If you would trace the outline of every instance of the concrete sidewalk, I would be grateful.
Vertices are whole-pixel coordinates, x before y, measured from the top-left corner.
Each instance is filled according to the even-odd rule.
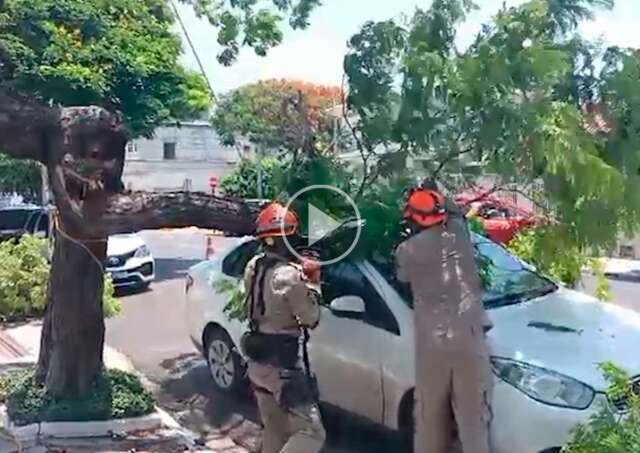
[[[147,431],[120,436],[114,433],[114,437],[101,438],[69,439],[39,438],[37,445],[23,446],[19,445],[6,433],[0,428],[0,453],[25,452],[23,453],[68,452],[80,453],[107,452],[113,453],[134,451],[145,452],[179,452],[191,450],[190,433],[179,425],[173,418],[164,412],[168,418],[164,424],[167,428],[151,431]],[[36,362],[38,357],[42,324],[39,320],[27,323],[0,327],[0,372],[20,368]],[[129,358],[112,347],[105,345],[104,352],[104,362],[106,367],[138,374]],[[208,450],[215,452],[220,450]],[[145,379],[141,376],[144,384]]]
[[[27,364],[36,362],[39,354],[41,330],[42,325],[41,321],[30,321],[32,322],[17,325],[0,327],[0,369],[12,365]],[[129,358],[112,347],[105,345],[103,359],[106,367],[118,369],[129,372],[135,372],[135,368]]]

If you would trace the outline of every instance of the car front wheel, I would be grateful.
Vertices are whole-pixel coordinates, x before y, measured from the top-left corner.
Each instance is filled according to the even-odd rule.
[[[235,346],[226,332],[219,328],[214,328],[209,331],[206,337],[207,341],[205,353],[208,367],[216,389],[224,393],[234,393],[240,390],[243,386],[244,367],[241,358],[235,350]]]

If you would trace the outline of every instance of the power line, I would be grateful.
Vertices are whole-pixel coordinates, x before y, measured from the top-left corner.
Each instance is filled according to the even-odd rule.
[[[204,69],[204,67],[197,51],[192,41],[185,25],[182,19],[178,9],[175,4],[174,0],[169,0],[184,35],[194,55],[202,75],[209,89],[211,98],[215,102],[216,96],[211,83]]]

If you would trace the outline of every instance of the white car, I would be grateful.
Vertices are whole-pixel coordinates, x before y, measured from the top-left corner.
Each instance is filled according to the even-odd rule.
[[[495,326],[489,333],[495,382],[493,405],[492,439],[495,453],[559,453],[576,424],[587,421],[603,404],[624,414],[625,401],[610,402],[605,394],[607,384],[597,365],[609,360],[640,377],[640,315],[614,305],[602,303],[586,295],[557,286],[512,256],[501,246],[474,235],[477,251],[491,260],[490,287],[486,294],[485,305]],[[320,325],[312,332],[310,348],[312,367],[318,378],[322,402],[349,411],[393,430],[411,429],[413,417],[414,357],[413,312],[399,285],[395,284],[391,263],[368,260],[346,261],[322,268],[324,305]],[[232,391],[243,386],[244,362],[237,347],[246,324],[228,319],[224,311],[228,295],[215,292],[212,285],[221,278],[240,279],[247,260],[256,252],[257,244],[247,237],[237,242],[214,260],[201,263],[190,269],[187,279],[187,321],[193,343],[205,353],[215,386],[224,391]]]
[[[155,278],[155,261],[147,245],[139,234],[123,234],[109,237],[108,241],[106,265],[106,271],[111,277],[116,288],[133,287],[142,289],[148,287]]]
[[[606,277],[617,279],[640,279],[640,260],[636,260],[616,258],[602,258],[604,266],[604,273]]]

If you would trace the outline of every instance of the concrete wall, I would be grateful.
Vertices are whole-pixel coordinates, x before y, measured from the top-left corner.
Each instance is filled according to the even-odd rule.
[[[216,176],[219,180],[224,176],[230,173],[234,167],[235,163],[213,162],[194,162],[162,161],[151,162],[147,161],[132,161],[126,162],[123,178],[125,186],[128,190],[166,191],[173,190],[187,190],[186,181],[191,180],[188,190],[209,192],[209,177]]]
[[[206,122],[192,122],[190,123],[182,123],[180,127],[176,126],[164,126],[157,129],[152,139],[137,139],[133,141],[128,150],[127,155],[127,160],[164,160],[163,153],[164,143],[176,143],[176,160],[183,161],[237,160],[237,153],[235,149],[221,144],[213,128]]]
[[[180,127],[169,125],[158,128],[151,139],[136,139],[128,145],[123,180],[126,188],[130,190],[148,190],[152,191],[175,190],[209,191],[209,178],[213,176],[221,178],[232,171],[238,161],[238,154],[235,149],[221,144],[213,128],[207,122],[182,123]],[[164,159],[164,143],[175,143],[175,159]]]
[[[640,259],[640,236],[629,239],[622,239],[619,244],[618,247],[614,252],[614,256],[622,258],[633,259]]]

